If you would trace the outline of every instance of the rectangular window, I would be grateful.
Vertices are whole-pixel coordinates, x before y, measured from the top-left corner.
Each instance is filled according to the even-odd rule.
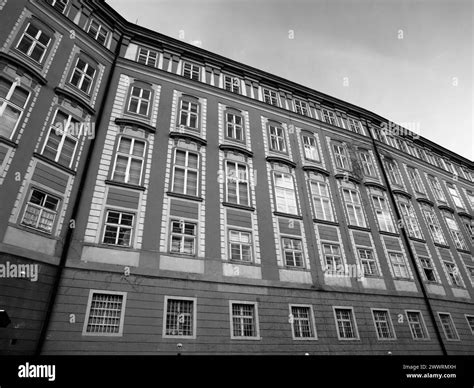
[[[277,92],[274,91],[269,89],[263,88],[263,94],[264,102],[271,105],[277,106],[279,105],[278,102]]]
[[[257,303],[235,302],[230,301],[231,317],[231,339],[259,339],[258,317],[257,312]]]
[[[447,188],[454,203],[457,208],[465,209],[462,201],[455,186],[450,183],[446,183]]]
[[[138,53],[137,62],[153,67],[157,67],[158,63],[158,53],[154,51],[139,47]]]
[[[372,312],[375,326],[378,340],[386,340],[395,339],[395,335],[391,319],[388,310],[374,310],[373,308]]]
[[[285,260],[285,265],[288,267],[296,267],[303,268],[304,266],[303,256],[302,241],[299,239],[284,237],[282,239],[282,245],[283,253]]]
[[[353,132],[360,134],[363,134],[361,126],[360,121],[352,118],[348,118],[349,125],[349,129]]]
[[[141,185],[141,179],[144,163],[146,145],[145,141],[133,138],[122,136],[119,140],[117,148],[115,161],[113,170],[112,179],[116,181],[121,182],[138,185]]]
[[[434,211],[433,207],[427,204],[422,204],[421,207],[429,230],[434,242],[439,244],[446,245],[446,241],[443,234],[437,218]]]
[[[375,169],[372,159],[372,158],[368,151],[364,151],[359,153],[361,161],[363,171],[364,175],[371,177],[375,177],[376,176]]]
[[[290,321],[293,335],[293,339],[316,339],[316,335],[314,325],[313,314],[311,306],[294,305],[290,305]]]
[[[329,188],[328,184],[324,182],[314,181],[310,181],[310,185],[313,201],[315,212],[315,218],[324,220],[329,221],[335,221],[329,192]]]
[[[395,228],[393,222],[387,202],[383,196],[377,195],[371,195],[371,197],[380,230],[395,233]]]
[[[446,202],[446,198],[439,182],[436,177],[429,175],[428,174],[428,179],[431,185],[433,192],[434,196],[437,201]]]
[[[173,171],[172,191],[176,193],[197,196],[198,194],[199,161],[199,154],[188,150],[177,149],[175,150]]]
[[[187,255],[196,255],[196,247],[197,225],[196,223],[182,220],[172,220],[171,223],[170,246],[170,252],[173,253]]]
[[[148,116],[149,110],[152,94],[151,90],[140,88],[141,87],[132,86],[132,88],[128,106],[128,112],[145,116]]]
[[[165,297],[165,311],[166,311],[163,337],[195,338],[196,315],[195,310],[196,299]]]
[[[376,261],[373,255],[373,251],[368,249],[364,249],[358,248],[357,250],[361,266],[363,270],[364,276],[378,276],[378,270]]]
[[[402,253],[396,252],[388,252],[394,275],[396,278],[405,279],[410,279],[410,277],[405,259]]]
[[[227,202],[247,206],[249,206],[249,199],[250,195],[249,190],[248,167],[246,164],[230,161],[226,161],[226,198]]]
[[[95,20],[92,20],[89,26],[88,33],[91,37],[101,44],[105,46],[108,35],[108,31],[100,24]]]
[[[460,249],[467,250],[466,242],[465,242],[461,232],[453,214],[448,211],[444,210],[441,210],[451,235],[454,241],[456,248]]]
[[[226,113],[226,137],[240,142],[244,142],[244,135],[243,120],[242,116],[232,113]]]
[[[196,102],[189,101],[182,99],[180,103],[179,121],[179,125],[195,130],[199,130],[199,104]]]
[[[331,111],[326,109],[322,109],[322,117],[324,122],[331,124],[335,126],[338,126],[336,117],[334,113],[334,112]]]
[[[418,170],[412,167],[407,167],[408,174],[411,182],[415,191],[419,193],[424,193],[423,185]]]
[[[231,92],[235,93],[240,94],[240,86],[241,82],[239,78],[237,77],[232,76],[228,75],[224,75],[224,89]]]
[[[232,260],[246,262],[252,262],[252,236],[251,232],[247,232],[235,230],[229,230],[229,241],[230,259]]]
[[[435,282],[437,281],[432,261],[430,258],[426,257],[419,257],[420,262],[425,276],[426,280],[430,282]]]
[[[339,245],[323,243],[322,245],[326,266],[326,272],[331,275],[342,274],[344,273],[344,268],[342,260],[341,251]]]
[[[402,178],[401,177],[400,172],[397,165],[394,161],[390,160],[385,160],[385,164],[390,182],[390,183],[394,185],[403,186]]]
[[[71,116],[59,110],[57,110],[41,153],[48,158],[58,163],[67,167],[71,167],[74,159],[78,143],[77,137],[73,135],[82,133],[82,124]]]
[[[318,161],[320,160],[316,140],[314,136],[302,135],[305,158],[309,160]]]
[[[446,160],[444,161],[446,169],[446,170],[452,173],[454,173],[454,169],[452,164]]]
[[[48,47],[52,39],[45,33],[34,25],[29,22],[19,41],[16,48],[24,54],[29,57],[36,62],[40,64],[43,60]]]
[[[0,135],[8,139],[12,139],[20,121],[29,97],[29,92],[19,86],[18,82],[12,82],[4,78],[0,78]]]
[[[399,208],[404,221],[404,225],[408,230],[409,235],[412,237],[421,239],[422,237],[421,231],[416,217],[415,211],[411,203],[399,199],[398,202]]]
[[[304,101],[295,98],[294,100],[294,104],[296,113],[301,114],[299,115],[309,116],[309,113],[308,104]]]
[[[465,316],[468,323],[468,325],[471,331],[471,334],[474,335],[474,316],[466,315]]]
[[[44,192],[37,189],[32,189],[30,195],[28,202],[25,208],[21,224],[44,232],[51,233],[58,210],[59,199]]]
[[[70,80],[70,83],[86,94],[90,93],[96,72],[96,69],[91,65],[81,58],[77,58],[75,67]]]
[[[123,331],[124,316],[125,312],[126,294],[125,292],[100,291],[92,290],[90,292],[87,311],[84,323],[83,335],[112,336],[121,336]]]
[[[183,77],[197,81],[201,80],[200,79],[200,73],[201,69],[200,66],[191,63],[185,62],[184,61],[183,70]]]
[[[346,149],[342,144],[333,144],[334,157],[335,159],[336,167],[339,168],[347,170],[349,169],[349,163],[347,154]]]
[[[64,13],[65,10],[68,4],[68,0],[47,0],[47,3],[51,5],[59,11],[59,12]]]
[[[352,308],[334,308],[336,323],[338,332],[338,336],[340,340],[347,339],[357,339],[359,338]]]
[[[298,210],[297,206],[295,189],[292,175],[286,173],[278,172],[274,172],[274,180],[275,194],[276,210],[280,212],[291,214],[298,214]]]
[[[131,246],[132,239],[132,235],[134,219],[134,214],[120,211],[112,210],[108,210],[106,215],[105,228],[104,227],[103,243],[113,245],[127,247]]]
[[[455,263],[444,261],[444,264],[452,285],[456,286],[461,287],[463,286],[459,270]]]
[[[406,311],[407,318],[410,329],[413,339],[417,340],[418,339],[427,339],[429,338],[421,312],[417,311]]]
[[[366,227],[366,223],[358,191],[343,188],[342,192],[347,212],[349,224],[364,227]]]
[[[447,340],[459,340],[459,336],[455,327],[454,323],[450,314],[448,313],[438,313],[443,330]]]
[[[287,151],[286,144],[285,133],[283,128],[271,125],[269,127],[269,132],[270,150],[273,151],[281,152],[286,153]]]

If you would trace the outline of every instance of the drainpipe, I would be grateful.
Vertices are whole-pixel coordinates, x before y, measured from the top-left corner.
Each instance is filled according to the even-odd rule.
[[[416,262],[414,253],[412,249],[408,235],[405,228],[401,226],[401,234],[404,241],[418,281],[421,287],[423,297],[435,330],[436,335],[442,350],[443,355],[447,357],[447,351],[444,344],[443,339],[438,326],[436,322],[435,315],[433,310],[420,272]],[[388,189],[387,191],[397,218],[397,220],[403,220],[398,208],[386,171],[380,155],[378,149],[377,145],[370,128],[368,128],[369,135],[372,141],[374,151],[382,172],[383,177]]]
[[[60,259],[49,298],[47,309],[34,355],[38,356],[41,354],[46,338],[60,283],[67,259],[73,235],[74,228],[68,227]],[[94,150],[96,147],[96,135],[92,141],[87,153],[84,165],[84,169],[79,181],[79,185],[77,193],[77,197],[74,203],[71,215],[70,220],[76,220],[79,210],[79,205],[81,201],[88,171]],[[115,71],[117,61],[119,57],[120,51],[122,45],[123,35],[121,35],[117,44],[113,61],[107,79],[104,90],[104,96],[96,116],[96,129],[100,128],[102,121],[105,104]]]

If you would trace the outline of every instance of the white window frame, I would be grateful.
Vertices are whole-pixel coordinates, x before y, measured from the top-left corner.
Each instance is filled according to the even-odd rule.
[[[431,205],[425,204],[421,204],[421,211],[423,214],[429,231],[432,238],[434,242],[443,245],[447,245],[446,239],[443,233],[442,229],[435,213],[434,209]]]
[[[373,193],[369,193],[372,203],[377,222],[380,230],[388,232],[395,233],[395,226],[393,220],[392,215],[390,211],[388,202],[385,196]]]
[[[249,166],[245,163],[240,162],[232,160],[226,159],[225,162],[225,174],[226,178],[225,197],[227,203],[233,203],[244,206],[250,206],[250,187],[249,170]],[[231,182],[235,183],[235,190],[236,202],[231,202],[229,199],[229,183]],[[240,195],[240,187],[241,183],[246,185],[247,199],[247,203],[242,203],[243,200]],[[239,166],[245,167],[245,177],[241,177]],[[229,164],[233,165],[235,174],[232,177],[229,171]]]
[[[350,170],[350,165],[346,147],[342,144],[334,143],[332,145],[332,150],[334,154],[334,157],[336,168],[346,170]]]
[[[176,217],[170,217],[169,224],[169,253],[175,255],[181,255],[189,257],[193,257],[197,255],[198,249],[198,221],[194,220],[184,219]],[[192,239],[193,243],[192,248],[192,252],[188,253],[184,252],[184,242],[186,238]],[[178,252],[172,250],[173,244],[173,237],[180,237],[180,249]],[[194,233],[193,235],[185,233],[186,228],[186,224],[190,224],[194,226]],[[179,233],[173,231],[173,223],[178,222],[181,228]]]
[[[69,83],[79,90],[87,95],[91,94],[91,90],[94,83],[95,76],[97,72],[96,68],[80,56],[78,56],[76,60],[75,66],[70,78]],[[77,85],[72,82],[76,72],[80,73],[79,74],[79,80]],[[86,91],[82,89],[83,84],[86,79],[90,81],[90,83]],[[85,63],[84,69],[77,68],[80,60]],[[86,73],[90,67],[94,70],[92,77]]]
[[[157,51],[154,51],[147,48],[141,47],[138,48],[137,57],[137,62],[142,64],[156,68],[158,66],[159,54]],[[142,62],[140,61],[142,58]],[[153,62],[153,64],[150,63]]]
[[[322,108],[321,110],[322,114],[322,118],[324,122],[328,123],[334,126],[339,126],[338,123],[337,118],[334,112],[326,108]]]
[[[270,105],[279,107],[280,106],[278,97],[278,93],[274,90],[264,87],[262,87],[262,91],[263,101],[264,102]]]
[[[115,208],[106,208],[104,214],[104,223],[102,235],[101,244],[109,246],[114,246],[124,248],[130,248],[134,246],[135,229],[136,213],[132,211],[119,210]],[[105,237],[107,226],[114,227],[117,229],[116,232],[115,243],[109,243],[105,242]],[[119,245],[118,242],[120,231],[124,229],[130,231],[129,245]],[[111,223],[107,222],[109,212],[119,213],[119,223]],[[131,215],[132,217],[132,225],[122,225],[121,222],[124,214]]]
[[[468,326],[470,329],[472,335],[474,335],[474,315],[466,314],[465,315],[465,316]],[[469,320],[470,317],[472,320],[472,325],[471,322]]]
[[[287,153],[286,135],[284,127],[273,125],[269,125],[268,129],[269,143],[269,150],[275,152],[283,153]],[[273,147],[272,140],[274,141],[277,147]]]
[[[377,335],[377,339],[381,341],[393,341],[397,339],[389,309],[381,308],[371,308],[372,316],[376,334]],[[389,329],[391,336],[389,337],[381,337],[378,329],[377,324],[379,321],[377,321],[375,314],[377,312],[384,312],[387,314],[387,318],[389,318],[385,321],[380,321],[386,323],[389,328]]]
[[[448,275],[449,281],[450,282],[452,286],[464,288],[463,282],[460,273],[459,268],[456,264],[455,262],[447,261],[448,260],[443,260],[443,264],[445,268]]]
[[[335,321],[336,331],[338,336],[338,340],[345,341],[355,341],[360,340],[359,335],[356,318],[355,316],[354,309],[352,306],[333,306],[333,312]],[[337,310],[349,310],[351,315],[351,328],[354,335],[355,333],[355,337],[341,337],[341,334],[339,330],[338,318],[337,317]]]
[[[412,278],[411,277],[407,261],[405,255],[400,251],[396,251],[390,250],[386,253],[388,253],[388,258],[393,272],[394,278],[399,279],[406,279],[410,280]],[[395,263],[392,259],[392,255],[396,255],[397,257],[397,262]],[[401,276],[403,272],[399,268],[404,268],[405,273],[406,271],[406,276]],[[398,271],[394,268],[398,267]],[[401,275],[397,275],[397,272],[401,273],[399,274]],[[401,260],[399,259],[401,256]]]
[[[369,177],[377,177],[377,176],[374,163],[373,164],[372,155],[367,151],[366,150],[359,152],[359,153],[364,175],[365,175]]]
[[[34,187],[31,187],[28,193],[28,199],[25,204],[23,211],[23,215],[20,224],[25,227],[33,229],[48,234],[52,234],[55,225],[61,202],[61,198],[46,191],[42,189]],[[35,226],[29,225],[24,223],[25,218],[27,210],[30,206],[33,208],[39,209],[38,217],[37,217]],[[42,218],[43,213],[48,213],[53,216],[51,224],[51,229],[49,230],[39,228],[39,225]],[[40,205],[30,202],[34,191],[36,191],[44,195],[44,199]],[[55,210],[50,209],[45,207],[44,205],[46,202],[48,197],[55,199],[56,203]]]
[[[425,341],[430,340],[429,332],[428,332],[424,319],[422,312],[419,310],[405,310],[405,315],[407,319],[407,321],[412,337],[413,340],[418,341]],[[419,320],[418,324],[419,324],[424,335],[422,338],[416,337],[415,336],[411,324],[408,313],[416,313],[420,319]]]
[[[129,99],[127,107],[127,112],[135,115],[139,115],[144,117],[148,117],[153,96],[153,91],[150,89],[132,85],[130,91]],[[131,107],[132,100],[137,100],[137,111],[135,112],[130,109]],[[146,102],[146,114],[140,113],[141,108]],[[133,89],[140,89],[139,96],[133,95]],[[144,91],[149,91],[149,97],[148,99],[143,96]]]
[[[252,234],[253,234],[251,230],[245,230],[232,227],[228,227],[228,239],[229,259],[230,261],[240,263],[254,263],[253,254],[253,238]],[[232,256],[232,245],[239,245],[239,254],[240,258],[235,260]],[[249,260],[243,260],[243,246],[248,246],[249,250]],[[243,242],[241,239],[242,234],[247,234],[249,237],[249,242],[247,243]],[[239,236],[239,240],[232,240],[232,233],[237,233]]]
[[[245,144],[245,134],[244,119],[242,115],[237,113],[229,112],[225,112],[225,138],[240,142]],[[236,137],[237,129],[240,129],[241,138]],[[230,128],[233,136],[229,136],[229,128]],[[240,118],[240,124],[238,124],[236,118]]]
[[[304,154],[305,159],[311,161],[315,161],[319,162],[321,160],[320,157],[318,147],[318,143],[315,137],[309,134],[303,133],[302,135],[302,139]]]
[[[49,0],[52,2],[47,2],[56,9],[63,14],[64,14],[67,8],[69,1],[70,0]],[[56,4],[58,4],[58,3],[63,5],[64,7],[65,8],[57,7]]]
[[[446,210],[442,210],[441,212],[450,234],[453,241],[454,241],[456,249],[467,250],[467,245],[465,241],[458,223],[454,215],[450,212]],[[450,222],[447,222],[449,218]]]
[[[437,177],[429,175],[428,176],[428,180],[430,184],[432,189],[433,195],[438,202],[446,202],[446,198],[445,194]]]
[[[107,41],[109,36],[109,31],[100,23],[95,19],[91,19],[91,21],[89,25],[87,33],[90,36],[99,43],[105,46],[107,45]],[[94,24],[95,23],[96,25],[97,32],[94,35],[93,31],[91,35],[91,28]],[[101,36],[101,32],[103,36],[103,31],[105,31],[105,35],[103,43],[97,39]]]
[[[345,271],[345,267],[343,257],[341,244],[338,242],[329,242],[323,241],[325,242],[321,242],[322,255],[323,255],[325,267],[323,272],[329,275],[343,275]],[[325,246],[329,246],[331,253],[325,253]],[[340,268],[337,268],[337,262],[339,262]],[[331,264],[329,267],[328,261],[328,257]]]
[[[192,130],[196,131],[200,131],[200,104],[196,101],[192,101],[188,99],[182,98],[179,105],[178,119],[179,125]],[[181,123],[182,113],[186,111],[186,124]],[[191,118],[195,116],[196,127],[191,126]],[[182,104],[187,102],[189,109],[185,109]],[[196,112],[192,112],[192,105],[196,105]]]
[[[183,193],[178,193],[187,195],[198,196],[200,192],[199,190],[200,188],[200,154],[198,151],[183,149],[185,148],[175,148],[173,158],[173,175],[171,183],[171,191],[176,193],[175,188],[176,169],[180,169],[184,170],[184,180]],[[195,194],[187,194],[188,182],[188,171],[196,172],[196,190]],[[177,151],[185,152],[185,165],[176,165],[176,155]],[[195,168],[189,166],[189,156],[190,152],[197,155],[197,167]]]
[[[446,182],[446,187],[456,208],[464,209],[465,207],[457,189],[452,183],[448,182]]]
[[[9,89],[5,98],[0,98],[0,117],[3,115],[8,105],[11,109],[16,110],[20,112],[20,113],[16,121],[15,125],[10,134],[7,138],[12,140],[14,136],[20,122],[21,122],[25,108],[28,104],[31,93],[26,89],[22,88],[17,80],[13,81],[6,78],[2,78],[7,82],[12,84]],[[20,89],[27,93],[27,98],[26,98],[24,106],[22,107],[11,102],[11,98],[18,87]]]
[[[42,63],[49,46],[52,40],[52,38],[47,34],[39,27],[29,22],[24,29],[22,34],[16,46],[16,49],[29,58],[33,61],[40,64]],[[25,36],[26,35],[32,41],[30,46],[27,52],[25,53],[19,49],[20,44]],[[38,61],[32,58],[31,55],[36,46],[40,46],[43,50],[41,57]],[[38,31],[35,36],[27,34],[27,30],[30,25],[39,30]],[[49,39],[47,44],[45,45],[39,42],[39,38],[40,38],[43,33]]]
[[[425,194],[425,192],[419,171],[415,168],[410,166],[407,166],[407,172],[413,187],[414,191],[423,194]]]
[[[127,164],[125,172],[125,177],[123,183],[138,185],[141,185],[146,153],[147,143],[144,139],[139,139],[123,135],[118,140],[115,155],[114,163],[111,177],[113,181],[122,182],[115,177],[117,162],[118,157],[120,156],[127,159]],[[140,160],[141,164],[139,179],[139,183],[130,183],[130,172],[131,164],[132,160]],[[132,140],[131,141],[129,153],[119,152],[121,142],[123,138]],[[144,143],[143,154],[139,156],[130,153],[134,148],[136,141]]]
[[[307,340],[313,341],[318,339],[315,323],[314,314],[312,305],[302,304],[289,304],[289,319],[291,330],[293,340],[300,341],[309,341]],[[302,337],[304,336],[299,337],[295,336],[295,321],[302,321],[302,318],[295,318],[293,314],[293,307],[298,308],[304,308],[309,310],[309,326],[311,330],[311,336],[307,337]],[[300,327],[300,333],[301,331],[301,324]]]
[[[182,72],[182,76],[188,79],[194,80],[195,81],[200,81],[201,79],[201,66],[198,65],[187,61],[183,62]]]
[[[309,110],[308,103],[305,101],[298,98],[294,98],[294,111],[298,114],[309,117]]]
[[[362,126],[359,120],[349,117],[348,118],[349,129],[353,132],[360,134],[363,134]]]
[[[408,234],[412,237],[422,239],[423,237],[419,223],[412,203],[409,201],[402,200],[398,197],[397,201],[404,223],[408,230]]]
[[[364,276],[369,277],[378,277],[380,276],[380,272],[378,266],[377,260],[375,256],[375,252],[373,248],[363,247],[358,247],[356,248],[357,252],[357,258],[362,269]],[[366,271],[366,267],[364,266],[364,262],[372,263],[373,265],[374,266],[369,266],[370,270],[374,270],[376,272],[371,273],[367,273]],[[366,256],[369,251],[370,253],[370,259],[368,256],[364,257],[360,256],[363,250]]]
[[[314,210],[314,218],[317,219],[322,219],[322,220],[335,222],[335,217],[331,199],[329,183],[327,181],[323,182],[318,180],[310,179],[309,183]],[[316,202],[320,203],[323,215],[323,219],[318,217],[316,209],[317,209]],[[322,194],[322,186],[324,186],[328,194],[327,196]],[[326,203],[330,211],[330,215],[326,214],[325,203]],[[317,192],[315,191],[317,186]]]
[[[401,177],[399,166],[394,162],[396,161],[386,159],[385,161],[385,165],[388,171],[388,173],[389,179],[391,184],[403,187],[403,182],[402,175]]]
[[[367,223],[366,221],[360,196],[360,194],[357,190],[349,188],[342,187],[342,199],[343,199],[347,215],[347,220],[349,225],[353,225],[361,227],[367,227]],[[351,222],[350,216],[349,207],[352,207],[353,211],[354,211],[355,223]],[[349,193],[350,201],[346,201],[344,193],[346,191]],[[353,201],[355,197],[358,201]]]
[[[450,313],[446,312],[438,312],[438,316],[440,324],[443,330],[445,337],[446,341],[460,341],[460,338],[457,329]],[[455,336],[455,338],[449,338],[442,317],[442,315],[448,317],[449,319],[448,325],[450,326],[450,330],[452,331]]]
[[[189,339],[196,339],[197,333],[196,334],[197,324],[197,298],[189,297],[173,296],[169,296],[165,295],[164,300],[163,319],[163,323],[162,338]],[[167,334],[167,326],[168,310],[168,306],[170,301],[179,301],[192,302],[192,335],[179,335]],[[177,319],[179,328],[180,319],[179,314]]]
[[[435,268],[434,262],[432,258],[428,256],[418,256],[419,262],[422,269],[423,275],[425,281],[431,283],[439,283],[439,281]],[[430,270],[434,278],[434,280],[430,280],[426,274],[426,270]]]
[[[229,300],[229,306],[230,328],[231,340],[261,340],[260,334],[259,321],[258,306],[258,302],[254,302],[234,300]],[[234,317],[233,312],[233,308],[232,308],[234,304],[243,305],[253,305],[253,318],[254,336],[235,336],[234,333],[233,319]],[[238,316],[241,317],[243,316]],[[241,322],[242,324],[242,319]]]
[[[224,74],[223,77],[223,88],[228,91],[239,94],[241,93],[241,81],[238,77],[226,74]]]
[[[305,268],[305,258],[303,246],[303,241],[301,237],[298,237],[282,235],[281,236],[282,260],[283,258],[285,268]],[[293,262],[295,263],[295,265],[288,264],[286,257],[287,252],[291,253]],[[296,265],[296,254],[301,253],[301,266]],[[291,247],[285,248],[284,240],[289,240],[291,243]],[[299,241],[299,245],[302,247],[298,250],[294,243],[295,241]]]
[[[296,190],[294,179],[292,174],[279,171],[273,171],[273,182],[275,194],[275,203],[276,211],[289,214],[293,214],[298,215],[299,213]],[[291,188],[286,186],[290,185],[277,186],[277,180],[276,175],[281,175],[281,180],[287,183],[291,182]],[[294,211],[291,209],[294,208]]]

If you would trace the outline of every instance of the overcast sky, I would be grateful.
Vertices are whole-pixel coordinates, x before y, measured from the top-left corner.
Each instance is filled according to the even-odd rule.
[[[106,0],[109,4],[129,21],[178,39],[195,44],[210,51],[293,81],[367,109],[397,123],[404,123],[421,135],[469,159],[474,160],[473,121],[473,81],[474,77],[473,54],[473,0],[214,0]]]

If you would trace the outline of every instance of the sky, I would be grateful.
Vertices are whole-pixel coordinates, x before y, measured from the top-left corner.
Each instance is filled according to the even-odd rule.
[[[473,0],[219,0],[107,0],[108,4],[129,21],[234,60],[268,72],[364,108],[405,127],[438,144],[469,159],[474,160],[473,115],[474,91]]]

